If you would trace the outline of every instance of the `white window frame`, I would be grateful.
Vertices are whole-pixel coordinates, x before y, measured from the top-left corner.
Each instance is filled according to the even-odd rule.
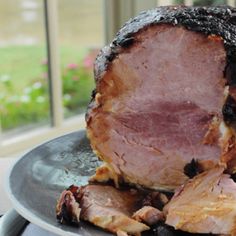
[[[40,127],[29,132],[25,132],[16,136],[4,139],[1,133],[1,124],[0,127],[0,157],[9,157],[18,153],[28,150],[42,142],[45,142],[45,137],[49,140],[55,137],[81,129],[84,129],[86,125],[84,118],[84,114],[78,115],[68,119],[63,119],[62,86],[60,70],[58,32],[58,15],[57,0],[44,0],[45,8],[46,31],[48,47],[47,46],[48,56],[48,61],[50,82],[51,109],[52,127]],[[171,0],[108,0],[104,0],[104,10],[105,44],[108,44],[112,39],[122,24],[128,19],[138,14],[141,10],[153,8],[159,5],[171,5],[173,1]],[[235,6],[235,0],[227,0],[227,5]],[[192,5],[193,0],[185,0],[185,5]]]

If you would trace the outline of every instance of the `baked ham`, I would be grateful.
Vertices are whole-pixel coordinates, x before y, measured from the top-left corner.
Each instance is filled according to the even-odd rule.
[[[95,72],[96,88],[93,93],[93,98],[89,106],[86,117],[87,125],[87,133],[93,149],[100,159],[106,162],[111,176],[111,169],[114,173],[114,179],[146,187],[151,189],[172,190],[177,188],[189,179],[189,175],[184,171],[186,166],[194,160],[198,163],[200,172],[215,167],[219,161],[229,163],[229,172],[234,172],[235,137],[234,130],[230,128],[236,120],[236,104],[235,100],[236,68],[236,10],[229,7],[162,7],[144,12],[127,22],[120,30],[111,44],[102,49],[95,62]]]
[[[229,7],[179,7],[162,7],[143,12],[122,27],[111,44],[102,49],[95,62],[95,74],[96,86],[86,115],[87,133],[94,151],[104,163],[91,178],[91,181],[107,182],[109,179],[114,181],[116,187],[124,182],[148,189],[171,191],[178,189],[172,199],[164,208],[165,215],[159,210],[170,200],[164,195],[154,191],[144,197],[141,190],[131,191],[117,189],[111,186],[88,185],[77,189],[75,193],[70,189],[62,193],[57,209],[59,221],[73,221],[86,220],[119,236],[138,235],[143,231],[149,229],[149,225],[158,224],[152,231],[154,235],[184,235],[179,231],[174,231],[172,227],[192,233],[203,233],[236,235],[235,221],[236,217],[236,185],[229,175],[236,176],[235,126],[236,122],[236,9]],[[153,202],[158,202],[159,207],[155,207]],[[167,227],[162,222],[166,218]],[[136,204],[142,200],[142,206]]]
[[[164,213],[156,208],[155,208],[151,206],[145,206],[143,207],[133,214],[132,218],[140,222],[143,222],[147,224],[148,225],[153,225],[158,223],[159,222],[163,222],[165,218],[164,215]]]
[[[223,174],[224,168],[218,167],[203,173],[190,180],[185,186],[177,190],[174,196],[169,203],[165,206],[164,210],[167,214],[166,219],[167,224],[181,230],[193,233],[209,233],[213,234],[236,235],[236,183],[227,174]]]
[[[163,216],[161,212],[157,210],[154,212],[154,207],[150,213],[150,211],[142,214],[142,216],[136,211],[140,209],[142,205],[142,200],[145,196],[143,193],[136,190],[119,190],[111,186],[99,185],[85,185],[87,186],[80,187],[72,186],[61,194],[57,206],[57,218],[62,223],[66,223],[79,222],[80,219],[88,221],[104,229],[119,235],[126,235],[127,233],[130,235],[140,235],[141,232],[150,229],[147,225],[141,222],[140,218],[141,218],[148,222],[158,221],[162,219]],[[132,216],[136,212],[134,219]]]

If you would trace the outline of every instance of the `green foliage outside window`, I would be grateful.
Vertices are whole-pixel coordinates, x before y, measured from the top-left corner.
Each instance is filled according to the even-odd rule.
[[[222,0],[194,0],[193,2],[194,6],[203,6],[218,5],[222,5],[226,4],[226,1]],[[174,3],[177,4],[184,4],[184,0],[175,0]]]
[[[203,6],[218,5],[223,5],[227,3],[223,0],[195,0],[194,3],[195,6]]]
[[[21,92],[8,75],[4,75],[0,76],[0,86],[4,92],[0,94],[0,103],[1,125],[3,130],[8,130],[14,128],[20,127],[35,123],[39,124],[46,123],[50,115],[48,114],[49,108],[48,84],[47,67],[47,62],[43,61],[41,64],[42,73],[41,77],[37,78],[32,82],[30,82]],[[92,71],[94,55],[88,55],[81,61],[77,63],[71,63],[63,67],[62,70],[63,95],[64,113],[66,117],[76,114],[84,112],[90,99],[91,93],[94,86]]]

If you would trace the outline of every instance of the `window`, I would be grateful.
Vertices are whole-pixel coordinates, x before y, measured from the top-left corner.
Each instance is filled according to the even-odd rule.
[[[48,81],[46,77],[48,67],[44,65],[47,56],[44,24],[43,1],[35,1],[27,0],[23,1],[15,0],[9,1],[0,1],[0,56],[0,102],[1,128],[2,132],[7,135],[18,132],[19,127],[21,127],[20,132],[31,129],[36,126],[41,126],[50,123],[50,109],[49,104]]]
[[[74,117],[84,112],[94,87],[92,68],[93,61],[98,51],[104,44],[103,35],[103,0],[97,1],[75,0],[62,1],[58,0],[12,0],[8,2],[2,1],[0,7],[1,15],[0,19],[5,28],[0,29],[0,37],[6,41],[0,41],[1,64],[0,69],[1,76],[0,111],[1,132],[0,137],[0,157],[29,148],[36,144],[64,133],[76,130],[84,126],[84,114]],[[11,97],[10,101],[14,101],[12,108],[13,112],[19,112],[14,117],[10,109],[3,104],[7,97]],[[7,48],[9,51],[2,56]],[[4,14],[9,17],[4,19]],[[14,82],[12,78],[15,72]],[[23,84],[23,78],[27,81]],[[20,100],[22,104],[18,105]]]
[[[194,6],[198,6],[211,5],[223,5],[227,3],[226,1],[222,0],[194,0],[193,3]]]
[[[84,113],[90,98],[91,92],[95,85],[93,77],[93,66],[94,60],[99,51],[104,44],[103,33],[104,32],[103,25],[103,0],[90,1],[84,0],[67,0],[69,1],[59,0],[58,3],[59,25],[59,43],[61,66],[61,73],[63,93],[64,117],[69,117],[78,114]]]

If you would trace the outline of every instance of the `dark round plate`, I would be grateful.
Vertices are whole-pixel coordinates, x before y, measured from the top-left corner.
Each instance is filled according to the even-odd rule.
[[[61,225],[57,222],[55,215],[55,209],[58,197],[63,190],[72,184],[79,185],[87,185],[88,177],[94,174],[95,169],[99,164],[98,160],[91,150],[88,139],[86,138],[85,131],[80,131],[57,138],[39,146],[22,157],[13,167],[9,174],[6,186],[6,190],[11,201],[15,209],[25,218],[31,222],[47,230],[63,236],[69,235],[72,236],[106,236],[111,235],[88,223],[81,222],[80,227]]]

